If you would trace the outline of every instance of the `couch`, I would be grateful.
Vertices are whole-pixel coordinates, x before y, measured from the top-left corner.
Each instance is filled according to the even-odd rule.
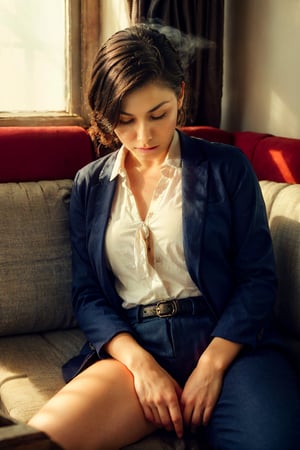
[[[91,140],[83,127],[0,127],[0,361],[0,413],[16,422],[25,423],[64,383],[61,373],[63,363],[78,352],[86,339],[77,327],[72,313],[71,300],[71,251],[69,238],[68,209],[73,177],[79,168],[95,158]],[[274,245],[279,282],[278,296],[275,311],[286,345],[286,349],[300,375],[300,140],[253,132],[231,132],[211,127],[186,127],[182,130],[197,137],[238,146],[250,160],[258,177],[264,197]],[[126,448],[131,450],[180,449],[200,450],[206,448],[194,439],[179,440],[162,431]],[[4,433],[0,420],[0,446]]]

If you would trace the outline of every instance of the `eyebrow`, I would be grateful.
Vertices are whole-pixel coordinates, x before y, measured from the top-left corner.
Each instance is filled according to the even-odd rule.
[[[171,101],[167,100],[165,101],[164,101],[155,106],[151,109],[148,111],[147,112],[147,113],[151,113],[155,111],[165,104],[169,103]],[[120,114],[124,115],[133,116],[133,114],[126,112],[121,110],[120,113]]]

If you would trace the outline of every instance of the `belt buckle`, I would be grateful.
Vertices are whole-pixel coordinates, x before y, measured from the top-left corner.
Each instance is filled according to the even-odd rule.
[[[162,301],[157,303],[155,307],[155,311],[158,317],[163,318],[170,317],[174,316],[177,312],[178,310],[177,306],[176,301],[172,300],[168,301]]]

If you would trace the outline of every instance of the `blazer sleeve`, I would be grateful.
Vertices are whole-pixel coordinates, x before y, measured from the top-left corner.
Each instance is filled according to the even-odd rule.
[[[230,261],[230,270],[224,270],[232,280],[230,293],[212,335],[221,337],[253,347],[257,346],[264,338],[270,324],[276,296],[277,283],[272,243],[264,202],[258,181],[250,163],[238,149],[230,153],[234,156],[222,174],[227,199],[225,203],[230,215],[226,217],[229,225],[226,238],[231,240],[231,248],[223,257]],[[220,261],[223,256],[218,256]]]
[[[98,353],[99,357],[106,355],[102,347],[116,335],[122,332],[132,333],[130,326],[122,316],[121,300],[116,294],[112,277],[105,265],[105,258],[103,254],[103,247],[97,240],[97,236],[91,243],[91,231],[97,212],[95,198],[92,194],[94,184],[87,168],[81,170],[75,178],[70,201],[70,230],[72,250],[72,298],[74,313],[78,324],[85,334],[92,348]],[[99,230],[99,241],[103,235],[105,224],[100,219]],[[104,203],[105,199],[100,197],[99,201]]]

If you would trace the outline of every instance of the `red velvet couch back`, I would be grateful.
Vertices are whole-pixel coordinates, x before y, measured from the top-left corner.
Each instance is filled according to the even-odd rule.
[[[93,159],[92,143],[87,133],[83,128],[75,126],[64,126],[60,127],[0,127],[0,182],[14,182],[61,179],[73,179],[78,170]]]
[[[29,181],[73,178],[78,169],[94,159],[94,155],[91,141],[87,133],[83,128],[74,126],[66,127],[0,127],[0,182]],[[269,134],[252,132],[229,132],[216,128],[215,127],[195,127],[183,127],[183,131],[191,135],[212,141],[225,143],[237,146],[244,152],[252,163],[259,180],[263,179],[280,182],[300,183],[300,139],[295,139],[273,136]]]
[[[183,131],[191,135],[212,141],[225,143],[237,146],[245,153],[252,164],[259,180],[266,180],[280,182],[295,183],[300,184],[300,139],[280,137],[274,136],[270,134],[253,132],[229,132],[211,127],[183,127]]]

